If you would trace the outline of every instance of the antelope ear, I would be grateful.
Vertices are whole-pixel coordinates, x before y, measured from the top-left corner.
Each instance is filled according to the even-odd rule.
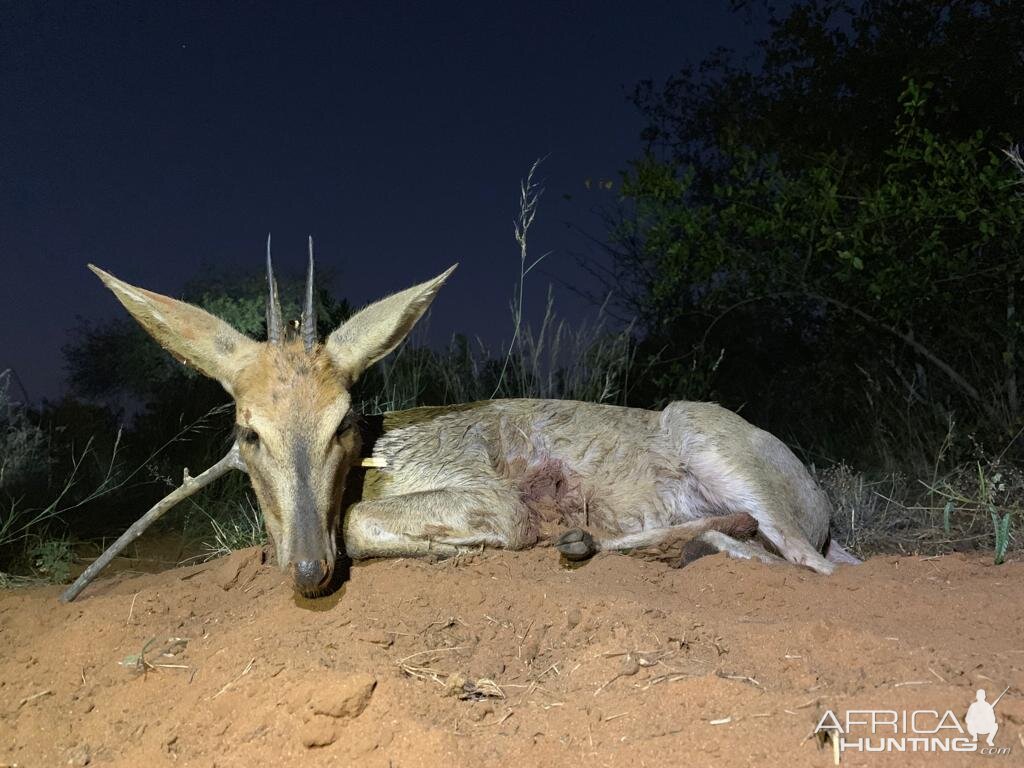
[[[355,382],[366,369],[396,348],[426,311],[442,285],[458,265],[456,264],[437,277],[383,299],[364,308],[351,317],[329,336],[325,347],[335,365],[347,378],[350,384]]]
[[[90,263],[88,266],[115,295],[141,326],[162,346],[181,362],[220,382],[229,394],[233,394],[233,383],[238,372],[254,359],[260,344],[237,331],[224,321],[195,306],[127,284]]]

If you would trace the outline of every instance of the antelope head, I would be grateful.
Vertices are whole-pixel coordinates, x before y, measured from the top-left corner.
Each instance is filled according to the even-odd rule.
[[[307,596],[319,595],[330,581],[336,561],[341,500],[349,470],[360,459],[360,437],[354,426],[350,389],[367,368],[393,350],[420,319],[455,266],[435,278],[369,305],[352,316],[321,343],[317,338],[313,298],[313,253],[310,239],[309,265],[301,320],[297,332],[283,322],[267,239],[267,342],[259,342],[240,333],[224,321],[195,306],[127,284],[93,265],[89,266],[147,332],[181,362],[220,382],[235,402],[237,440],[281,568],[290,571],[296,590]]]

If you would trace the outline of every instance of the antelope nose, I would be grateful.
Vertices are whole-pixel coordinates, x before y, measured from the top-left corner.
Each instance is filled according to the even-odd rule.
[[[292,565],[292,575],[295,586],[298,590],[306,594],[316,592],[327,582],[330,576],[330,570],[324,560],[303,560]]]

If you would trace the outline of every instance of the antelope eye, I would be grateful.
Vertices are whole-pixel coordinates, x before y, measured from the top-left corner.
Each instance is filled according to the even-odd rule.
[[[350,415],[346,415],[341,422],[335,432],[334,436],[336,440],[340,440],[348,433],[349,433],[353,425],[353,420]]]
[[[240,440],[247,445],[251,447],[257,447],[260,440],[258,433],[254,430],[249,428],[240,428]]]

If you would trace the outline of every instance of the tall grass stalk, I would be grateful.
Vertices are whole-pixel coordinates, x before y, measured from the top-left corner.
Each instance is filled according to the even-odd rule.
[[[495,387],[490,397],[492,400],[501,390],[502,384],[514,351],[519,341],[523,320],[524,292],[526,276],[551,253],[547,252],[528,264],[528,233],[537,213],[537,207],[544,190],[533,178],[543,158],[538,158],[532,165],[525,179],[520,182],[519,214],[514,223],[514,236],[519,248],[520,269],[517,288],[514,293],[512,305],[513,317],[513,336],[504,359]]]

